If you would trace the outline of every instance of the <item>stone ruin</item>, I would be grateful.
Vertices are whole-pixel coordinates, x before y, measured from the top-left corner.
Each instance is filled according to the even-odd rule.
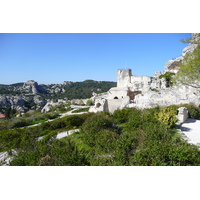
[[[151,108],[157,106],[164,106],[186,104],[192,104],[198,107],[200,106],[200,92],[198,89],[188,86],[176,86],[170,87],[166,82],[165,78],[158,78],[163,73],[159,72],[155,72],[154,77],[142,76],[132,76],[132,72],[131,69],[126,69],[124,70],[117,70],[117,87],[112,88],[105,94],[101,96],[94,96],[93,99],[95,105],[89,109],[90,112],[95,112],[106,111],[112,113],[117,109],[121,109],[125,107],[135,107],[140,109],[147,108]],[[189,44],[190,45],[182,50],[182,56],[177,58],[173,60],[168,61],[164,67],[164,73],[169,72],[177,73],[179,69],[177,63],[181,62],[186,54],[192,52],[196,46]]]
[[[188,111],[186,107],[180,107],[179,109],[178,107],[178,112],[177,117],[178,121],[177,124],[179,124],[179,125],[183,123],[187,120],[189,115],[188,116]]]

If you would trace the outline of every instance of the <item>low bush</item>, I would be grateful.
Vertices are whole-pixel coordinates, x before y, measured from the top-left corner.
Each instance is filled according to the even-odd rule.
[[[113,124],[113,123],[109,118],[108,116],[103,115],[100,113],[93,115],[90,117],[86,119],[81,128],[81,129],[83,133],[83,139],[85,143],[91,145],[89,146],[94,146],[96,143],[96,135],[99,131],[104,130],[112,130]]]
[[[93,105],[93,101],[90,99],[86,102],[86,106],[92,106]]]
[[[22,127],[25,126],[26,126],[27,122],[25,119],[20,119],[16,118],[10,121],[9,122],[8,127],[9,129]]]
[[[41,131],[38,135],[41,136],[45,135],[50,131],[48,129],[46,130]]]
[[[127,109],[125,108],[121,110],[115,110],[113,114],[113,117],[116,123],[124,123],[128,120],[130,112],[130,109]]]
[[[199,120],[200,118],[200,108],[197,107],[191,104],[183,104],[182,107],[186,107],[188,109],[189,117],[195,119]]]
[[[175,123],[179,120],[176,117],[177,112],[170,108],[163,108],[160,112],[155,114],[155,117],[160,121],[167,125],[169,127],[171,127],[175,125]]]

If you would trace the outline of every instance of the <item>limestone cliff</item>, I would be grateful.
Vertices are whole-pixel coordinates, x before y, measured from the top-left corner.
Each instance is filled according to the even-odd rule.
[[[47,91],[40,86],[39,87],[38,83],[33,80],[28,80],[30,81],[25,82],[22,88],[23,89],[27,92],[29,93],[38,94],[43,93],[47,93]]]

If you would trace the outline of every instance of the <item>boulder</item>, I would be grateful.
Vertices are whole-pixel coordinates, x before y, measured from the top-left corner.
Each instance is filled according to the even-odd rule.
[[[177,116],[178,122],[177,124],[181,124],[185,122],[188,118],[188,111],[186,107],[180,107],[179,109],[178,107],[178,112]]]

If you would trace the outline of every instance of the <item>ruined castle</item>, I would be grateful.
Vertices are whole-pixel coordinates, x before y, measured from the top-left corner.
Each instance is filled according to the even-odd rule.
[[[186,104],[193,104],[198,107],[200,106],[200,92],[198,89],[187,86],[175,86],[171,87],[167,82],[165,78],[159,78],[162,73],[156,71],[154,77],[142,76],[132,76],[132,72],[131,69],[126,69],[124,70],[117,70],[117,87],[111,88],[105,95],[93,97],[94,102],[94,106],[90,108],[90,112],[94,112],[107,111],[111,113],[118,109],[121,109],[125,107],[135,107],[141,109],[145,108],[149,108],[157,106],[164,106]],[[192,52],[196,46],[194,44],[190,44],[182,50],[182,56],[181,56],[173,60],[170,60],[165,64],[163,74],[167,72],[177,73],[179,69],[178,63],[181,62],[186,54]]]

